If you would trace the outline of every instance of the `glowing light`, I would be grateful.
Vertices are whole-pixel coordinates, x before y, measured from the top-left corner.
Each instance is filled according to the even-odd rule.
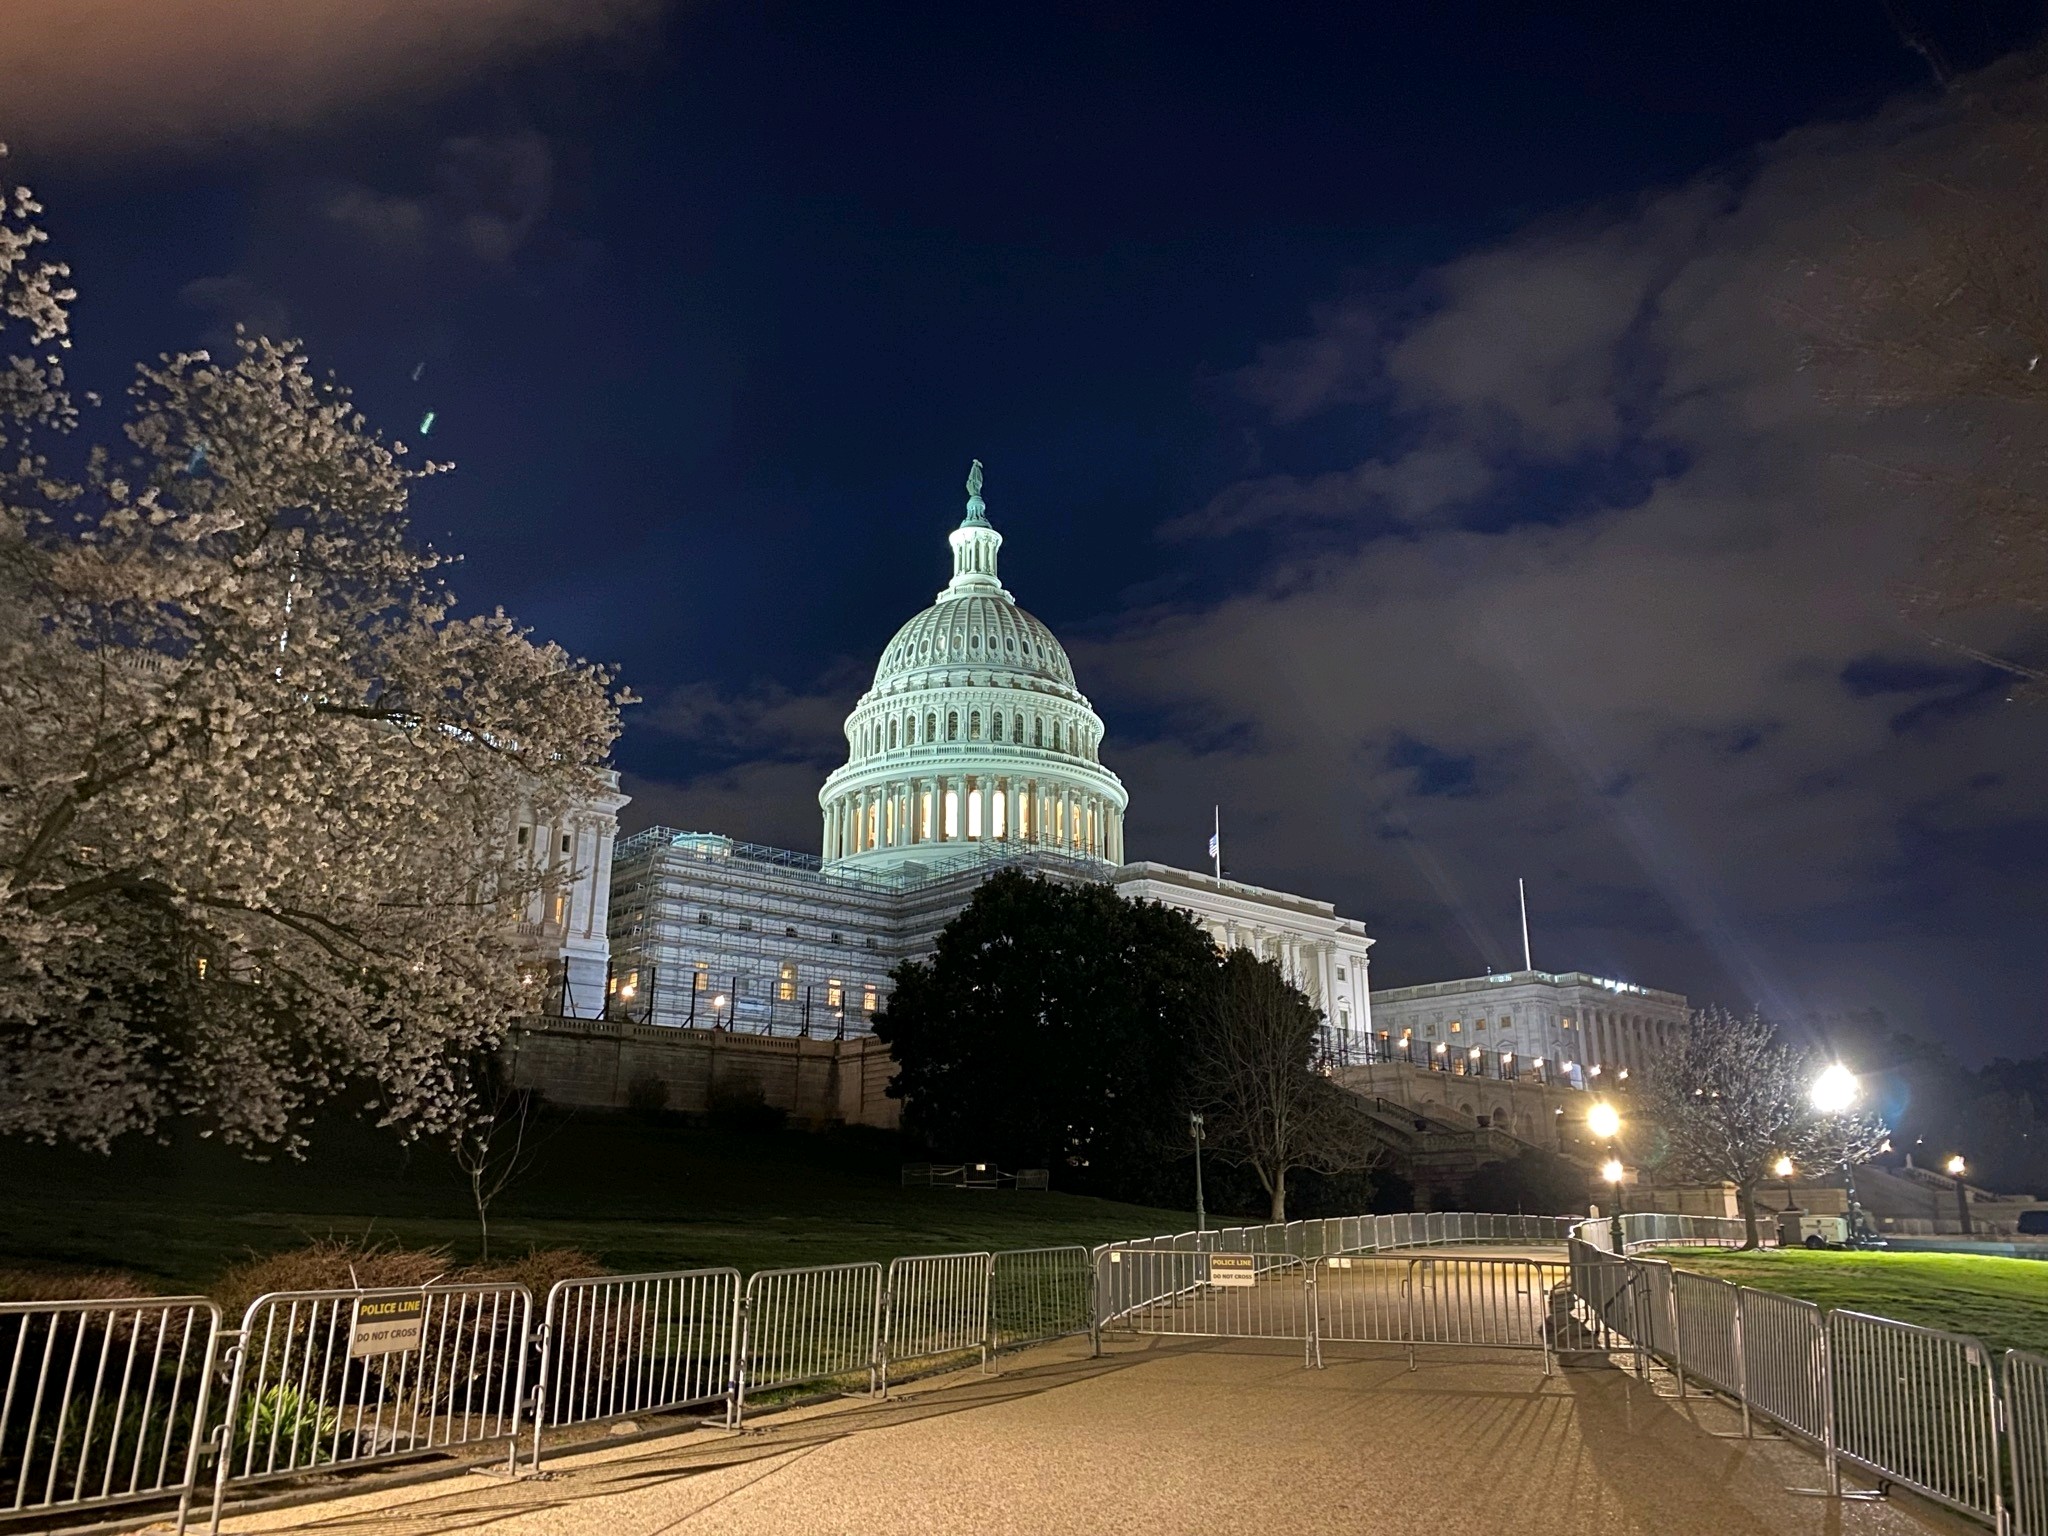
[[[1848,1068],[1839,1062],[1828,1065],[1817,1077],[1810,1088],[1810,1102],[1815,1111],[1824,1114],[1838,1114],[1847,1111],[1856,1101],[1860,1092],[1856,1077]]]
[[[1608,1159],[1602,1166],[1602,1179],[1609,1183],[1619,1185],[1625,1180],[1625,1166],[1617,1159]]]
[[[431,410],[425,413],[420,426],[419,431],[422,436],[429,434],[436,418],[436,413]]]
[[[1965,1159],[1960,1155],[1950,1156],[1945,1165],[1946,1171],[1953,1177],[1960,1179],[1967,1171]]]
[[[1614,1138],[1620,1131],[1621,1119],[1617,1110],[1611,1105],[1604,1102],[1596,1102],[1589,1110],[1587,1116],[1587,1127],[1597,1139],[1608,1140]]]
[[[1796,1171],[1790,1157],[1780,1156],[1776,1161],[1773,1168],[1774,1175],[1781,1179],[1790,1179]]]
[[[630,983],[619,988],[619,995],[625,999],[631,999],[636,993],[636,987]]]

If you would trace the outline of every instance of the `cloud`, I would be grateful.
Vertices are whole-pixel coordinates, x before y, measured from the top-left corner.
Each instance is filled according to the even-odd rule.
[[[541,226],[552,196],[554,160],[547,138],[536,131],[454,136],[441,143],[434,162],[431,191],[415,196],[387,193],[354,182],[328,186],[317,197],[319,212],[330,224],[392,260],[411,260],[451,247],[489,265],[506,266]]]
[[[1918,184],[1971,154],[1968,93],[1939,109],[1908,103],[1869,122],[1796,132],[1741,166],[1622,209],[1580,215],[1447,264],[1408,293],[1351,297],[1318,310],[1306,335],[1264,347],[1236,381],[1271,439],[1380,444],[1357,462],[1312,462],[1230,486],[1163,531],[1182,540],[1257,532],[1269,553],[1263,573],[1203,603],[1133,613],[1107,638],[1070,649],[1104,712],[1161,722],[1148,741],[1111,746],[1133,794],[1132,849],[1175,859],[1222,800],[1227,857],[1246,879],[1340,897],[1382,936],[1374,973],[1385,985],[1469,972],[1506,952],[1516,875],[1530,877],[1539,963],[1617,973],[1789,1011],[1880,998],[1944,1021],[1956,968],[2016,977],[2005,998],[2018,1007],[2048,979],[2012,965],[2047,914],[2040,891],[1978,850],[2048,847],[2048,821],[2021,768],[2048,756],[2048,715],[2005,707],[1994,677],[1931,651],[1898,617],[1894,596],[1928,533],[1927,508],[1870,467],[1952,455],[1953,422],[1846,414],[1821,403],[1787,324],[1811,280]]]
[[[663,9],[659,0],[289,0],[10,0],[0,35],[0,128],[29,154],[157,154],[168,148],[188,149],[266,131],[302,129],[371,105],[473,83],[480,74],[538,51],[610,37],[642,26]]]

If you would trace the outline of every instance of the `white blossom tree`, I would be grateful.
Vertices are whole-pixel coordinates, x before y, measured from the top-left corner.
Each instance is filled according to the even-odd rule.
[[[1745,1223],[1745,1248],[1760,1244],[1755,1198],[1778,1158],[1789,1156],[1797,1163],[1824,1167],[1864,1161],[1879,1151],[1887,1133],[1881,1121],[1853,1113],[1821,1115],[1811,1107],[1810,1093],[1818,1068],[1810,1054],[1783,1041],[1771,1024],[1753,1012],[1746,1017],[1711,1008],[1695,1013],[1678,1039],[1644,1075],[1645,1106],[1668,1140],[1667,1168],[1682,1177],[1734,1184]]]
[[[44,355],[11,357],[0,377],[0,1133],[104,1147],[114,1136],[188,1114],[236,1142],[296,1144],[311,1105],[356,1084],[385,1123],[445,1133],[464,1114],[463,1061],[493,1044],[519,1006],[520,911],[544,877],[525,865],[511,834],[521,804],[542,816],[596,790],[622,702],[606,673],[532,639],[502,614],[457,616],[435,553],[408,537],[410,483],[442,466],[409,467],[332,382],[314,379],[294,345],[244,337],[231,361],[184,353],[137,370],[122,439],[85,448],[56,352],[68,328],[66,271],[38,259],[34,201],[16,189],[0,208],[0,321]]]

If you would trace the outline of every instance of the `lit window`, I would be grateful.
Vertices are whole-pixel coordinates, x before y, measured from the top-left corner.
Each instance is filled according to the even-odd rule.
[[[944,796],[944,811],[943,816],[944,836],[950,839],[959,838],[959,796],[957,790],[947,789]]]
[[[967,809],[967,838],[972,839],[979,839],[982,832],[982,791],[978,787],[969,791]]]
[[[828,979],[826,995],[826,1007],[837,1008],[843,1006],[844,990],[842,981],[838,979]]]
[[[708,964],[704,962],[696,962],[693,989],[699,993],[708,989]]]
[[[1454,1020],[1449,1023],[1449,1031],[1453,1034],[1457,1034],[1462,1032],[1462,1021]]]
[[[554,899],[553,914],[553,921],[557,926],[563,922],[566,897],[564,893],[557,893]]]
[[[783,962],[779,971],[777,996],[780,1001],[794,1001],[796,995],[797,967],[793,962]]]
[[[878,1006],[878,987],[874,984],[866,984],[863,990],[863,1011],[870,1014],[874,1013]]]
[[[1003,840],[1007,835],[1007,796],[1005,791],[999,788],[992,793],[991,808],[991,837]]]
[[[1483,1017],[1475,1020],[1474,1027],[1476,1031],[1485,1031],[1489,1027],[1487,1019]]]

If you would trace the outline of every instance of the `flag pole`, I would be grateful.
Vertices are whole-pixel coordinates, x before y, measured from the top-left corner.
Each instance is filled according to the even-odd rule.
[[[1525,971],[1533,971],[1530,947],[1527,911],[1525,881],[1518,876],[1518,894],[1520,899],[1522,936],[1524,949]]]
[[[1214,821],[1212,841],[1211,845],[1214,861],[1215,878],[1220,882],[1221,878],[1220,835],[1220,804],[1213,807]]]

